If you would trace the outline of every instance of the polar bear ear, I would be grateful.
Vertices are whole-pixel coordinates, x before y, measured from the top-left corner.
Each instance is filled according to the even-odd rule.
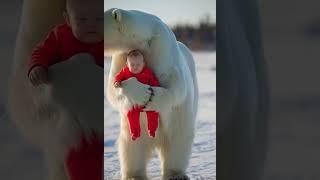
[[[122,18],[122,13],[120,9],[114,9],[112,12],[112,16],[117,22],[121,22]]]

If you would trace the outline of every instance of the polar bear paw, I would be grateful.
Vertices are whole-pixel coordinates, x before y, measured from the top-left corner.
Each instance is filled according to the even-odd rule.
[[[128,78],[130,79],[121,82],[121,86],[122,86],[121,90],[124,95],[130,99],[133,103],[134,104],[143,105],[147,103],[151,95],[150,85],[147,85],[140,82],[134,77],[132,78]]]
[[[147,180],[147,178],[142,176],[137,176],[135,177],[125,177],[121,179],[123,180]]]
[[[162,180],[190,180],[190,179],[187,175],[181,174],[179,175],[173,175],[168,177]]]

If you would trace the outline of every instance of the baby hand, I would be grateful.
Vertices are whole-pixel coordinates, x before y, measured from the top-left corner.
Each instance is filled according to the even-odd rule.
[[[31,71],[29,74],[29,78],[31,82],[34,86],[37,86],[41,84],[49,82],[48,81],[48,73],[46,69],[44,67],[40,66],[35,66]]]
[[[114,84],[115,89],[116,88],[119,88],[121,86],[121,82],[116,81]]]

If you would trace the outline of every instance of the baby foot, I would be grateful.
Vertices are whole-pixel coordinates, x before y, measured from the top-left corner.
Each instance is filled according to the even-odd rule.
[[[134,141],[138,138],[137,137],[133,135],[132,135],[131,139]]]
[[[131,138],[134,142],[139,136],[140,138],[140,134],[131,134]]]
[[[153,138],[155,137],[155,132],[153,132],[149,131],[149,136]]]

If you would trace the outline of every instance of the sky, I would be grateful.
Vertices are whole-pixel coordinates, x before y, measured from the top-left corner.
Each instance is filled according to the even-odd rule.
[[[107,10],[111,8],[119,8],[128,10],[132,9],[137,10],[141,10],[149,13],[154,14],[161,18],[163,21],[169,25],[174,25],[178,23],[181,24],[198,24],[200,19],[208,15],[210,16],[212,22],[216,22],[216,0],[157,0],[104,0],[104,10]]]

